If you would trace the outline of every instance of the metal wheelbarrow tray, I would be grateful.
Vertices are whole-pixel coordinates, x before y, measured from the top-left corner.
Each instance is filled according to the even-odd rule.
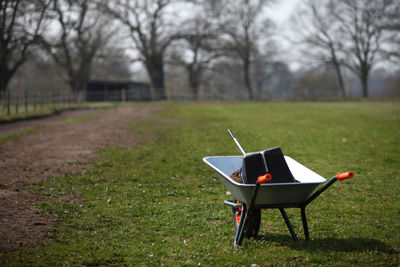
[[[259,229],[259,221],[261,218],[260,209],[268,209],[277,208],[279,209],[294,240],[300,242],[285,212],[284,208],[300,208],[301,212],[303,227],[306,240],[309,240],[309,234],[305,210],[306,206],[337,180],[341,180],[354,177],[352,172],[340,173],[328,181],[324,178],[288,156],[284,156],[286,162],[293,176],[299,182],[293,183],[277,183],[261,184],[260,178],[255,184],[246,184],[238,183],[231,179],[230,175],[242,167],[243,156],[213,156],[203,158],[203,161],[215,170],[223,183],[233,196],[234,200],[225,200],[225,204],[231,206],[234,212],[240,211],[240,219],[237,217],[237,224],[234,217],[234,223],[236,230],[235,245],[241,245],[244,236],[249,237],[255,236],[258,232],[258,229],[248,229],[253,227],[252,222],[257,221]],[[320,184],[324,185],[320,188],[313,193],[313,192]],[[253,232],[249,234],[249,230],[253,230]]]

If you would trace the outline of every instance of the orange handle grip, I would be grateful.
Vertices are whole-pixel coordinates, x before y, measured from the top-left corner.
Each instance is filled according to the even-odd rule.
[[[348,172],[340,173],[337,174],[337,178],[340,182],[341,181],[345,179],[352,178],[354,177],[354,173],[351,171]]]
[[[271,174],[267,173],[267,174],[258,177],[258,182],[259,184],[263,184],[267,182],[267,181],[271,181],[272,177]]]

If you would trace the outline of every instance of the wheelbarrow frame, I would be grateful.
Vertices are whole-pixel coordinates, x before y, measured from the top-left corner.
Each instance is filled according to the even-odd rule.
[[[247,215],[252,213],[253,209],[279,209],[289,231],[295,242],[300,242],[300,241],[285,211],[285,208],[300,208],[305,238],[308,242],[310,238],[305,209],[312,201],[338,180],[354,177],[352,172],[344,174],[339,173],[328,181],[291,158],[285,155],[285,159],[290,169],[296,178],[300,180],[300,183],[268,184],[260,184],[260,180],[253,184],[243,184],[237,183],[227,176],[226,171],[238,170],[237,166],[228,166],[228,168],[222,171],[214,165],[212,161],[224,160],[229,158],[233,161],[241,160],[242,156],[223,156],[221,157],[206,157],[202,160],[213,168],[219,175],[222,181],[237,201],[231,200],[225,200],[224,204],[236,209],[241,208],[241,214],[239,223],[236,232],[234,245],[239,247],[242,243],[244,235],[244,231],[249,220]],[[306,178],[300,175],[306,175],[313,176],[311,180]],[[321,184],[323,184],[319,189],[314,192],[315,188]],[[277,194],[284,195],[277,198]],[[272,193],[272,197],[267,195]]]

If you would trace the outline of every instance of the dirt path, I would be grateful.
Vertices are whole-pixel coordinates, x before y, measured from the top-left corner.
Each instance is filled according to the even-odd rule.
[[[66,119],[87,114],[94,111],[75,111],[44,119],[5,125],[0,126],[0,136],[15,131],[19,131],[27,128],[36,127],[36,131],[22,136],[16,140],[0,143],[0,254],[25,247],[39,247],[46,237],[45,231],[55,227],[57,217],[41,215],[31,204],[44,198],[27,192],[28,187],[48,177],[82,170],[97,158],[95,151],[101,148],[111,146],[132,146],[141,138],[128,131],[127,123],[140,121],[150,117],[155,108],[151,107],[139,106],[141,107],[121,107],[97,112],[85,121],[69,123],[56,123]]]
[[[65,120],[71,118],[78,117],[87,114],[93,111],[89,109],[83,109],[81,110],[73,110],[65,111],[59,114],[53,116],[30,120],[26,120],[4,124],[0,124],[0,137],[12,133],[25,130],[30,128],[42,126]]]

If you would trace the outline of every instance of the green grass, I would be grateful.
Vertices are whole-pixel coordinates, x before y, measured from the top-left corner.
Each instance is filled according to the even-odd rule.
[[[30,128],[15,132],[1,136],[0,137],[0,143],[6,142],[8,141],[15,140],[22,136],[23,135],[35,132],[36,130],[36,128],[34,127],[32,128]]]
[[[33,191],[53,198],[37,204],[43,212],[57,215],[60,221],[58,228],[49,233],[50,237],[45,247],[37,250],[24,250],[5,255],[0,261],[6,265],[149,265],[252,265],[400,265],[400,237],[400,102],[380,103],[273,103],[224,104],[166,103],[163,109],[147,121],[130,125],[133,133],[151,136],[132,149],[111,149],[101,151],[102,159],[85,173],[53,178],[36,186]],[[202,162],[203,157],[213,155],[229,155],[240,154],[226,131],[227,127],[232,129],[246,151],[256,151],[279,145],[284,152],[327,178],[334,176],[337,172],[351,170],[356,174],[354,179],[336,183],[307,207],[311,241],[298,244],[293,242],[278,210],[263,210],[259,238],[244,241],[241,248],[233,248],[234,234],[230,209],[222,203],[231,196],[226,195],[226,189],[211,169]],[[287,212],[298,234],[302,236],[300,213],[298,209],[288,209]],[[81,200],[77,205],[56,200],[64,196],[73,196]]]

